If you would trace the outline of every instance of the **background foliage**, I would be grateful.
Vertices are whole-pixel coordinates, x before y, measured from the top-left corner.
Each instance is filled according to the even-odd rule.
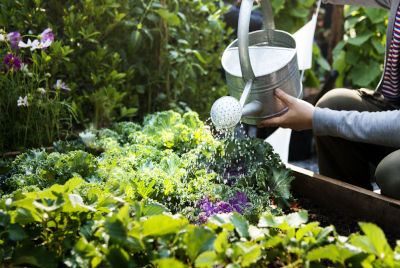
[[[48,75],[53,78],[57,77],[66,81],[72,90],[68,95],[71,111],[76,112],[76,120],[66,128],[61,124],[54,127],[65,130],[62,136],[76,135],[78,129],[92,125],[95,129],[107,126],[116,121],[127,120],[141,121],[147,113],[168,109],[183,112],[191,109],[197,111],[202,119],[208,119],[210,106],[219,97],[227,93],[220,60],[223,51],[231,40],[236,38],[231,30],[225,28],[222,18],[228,6],[221,1],[205,0],[185,1],[169,0],[124,0],[120,1],[112,0],[90,1],[79,0],[55,1],[28,0],[24,1],[3,0],[0,5],[0,23],[6,32],[17,31],[30,34],[39,33],[47,27],[52,28],[60,47],[68,48],[68,55],[62,60],[47,62]],[[348,7],[346,11],[345,38],[335,49],[333,68],[339,70],[340,75],[336,85],[353,88],[364,87],[374,88],[379,78],[382,67],[387,12],[379,9]],[[316,4],[313,0],[294,1],[284,0],[271,0],[275,16],[276,28],[293,33],[309,21]],[[314,46],[314,69],[306,71],[305,85],[317,87],[324,76],[324,72],[332,68],[322,56],[318,47]],[[21,132],[26,129],[20,115],[9,113],[10,119]],[[11,143],[2,134],[3,151],[15,149],[18,145]],[[36,146],[47,145],[52,142],[37,137]],[[47,121],[34,116],[32,123]],[[9,126],[9,136],[18,136]],[[3,82],[4,92],[11,90],[7,84]],[[31,135],[42,135],[41,131],[30,131]]]
[[[337,45],[334,51],[334,57],[333,68],[339,71],[339,76],[336,83],[337,87],[341,87],[358,88],[363,87],[373,89],[377,86],[382,74],[384,61],[386,34],[386,27],[389,14],[387,10],[373,8],[346,6],[345,11],[345,20],[344,29],[345,31],[344,40]]]

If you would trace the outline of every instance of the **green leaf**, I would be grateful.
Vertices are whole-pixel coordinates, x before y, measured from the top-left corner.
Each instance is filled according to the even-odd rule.
[[[25,267],[28,265],[32,265],[37,267],[50,268],[57,267],[57,261],[55,257],[54,253],[48,252],[46,248],[42,246],[38,247],[30,246],[32,245],[27,245],[16,249],[13,259],[12,263],[15,265],[22,265]]]
[[[16,224],[11,224],[9,227],[9,238],[14,241],[20,241],[26,238],[28,238],[28,236],[25,232],[24,230],[20,225]]]
[[[333,232],[334,228],[331,226],[329,226],[324,228],[317,234],[316,239],[316,240],[315,244],[317,245],[324,242],[327,238],[330,233]]]
[[[209,230],[203,227],[195,226],[190,226],[189,231],[185,234],[183,239],[186,249],[187,254],[192,261],[194,261],[200,253],[210,247],[210,243],[211,245],[211,250],[214,243],[215,237],[213,233]]]
[[[296,236],[296,240],[300,241],[307,233],[312,231],[312,230],[318,226],[319,226],[319,223],[317,222],[312,222],[303,227],[298,230],[297,229]]]
[[[168,24],[173,25],[175,26],[180,25],[180,20],[178,16],[176,14],[172,13],[165,9],[159,9],[155,12],[158,13]]]
[[[250,266],[253,263],[257,262],[261,255],[261,247],[257,244],[253,242],[238,242],[233,245],[233,257],[231,257],[235,260],[240,260],[241,262],[241,266],[244,267]]]
[[[127,231],[125,227],[121,221],[115,216],[117,215],[113,215],[112,217],[106,219],[105,225],[106,233],[113,239],[124,241],[127,239]]]
[[[170,267],[179,268],[183,268],[187,267],[186,265],[179,261],[173,258],[169,258],[165,259],[158,259],[153,262],[156,266],[156,267],[163,268],[172,268]]]
[[[230,231],[233,231],[235,227],[234,226],[231,222],[230,219],[230,215],[228,214],[213,214],[208,220],[207,225],[215,225],[223,228]]]
[[[298,212],[289,214],[285,216],[284,220],[292,227],[300,227],[300,226],[308,221],[308,212],[305,210],[303,210]]]
[[[378,40],[379,39],[374,38],[370,40],[372,41],[371,42],[376,51],[380,54],[386,53],[385,52],[385,47],[383,43]]]
[[[146,217],[155,215],[159,215],[163,213],[164,212],[168,212],[168,210],[164,205],[157,203],[150,203],[152,204],[148,204],[144,205],[143,209],[142,210],[142,215]]]
[[[382,230],[376,224],[370,223],[360,222],[359,224],[366,237],[356,237],[351,240],[353,244],[360,247],[369,253],[375,254],[378,258],[383,259],[393,255],[393,252],[386,239],[385,235]]]
[[[211,251],[206,251],[201,254],[196,258],[195,263],[196,267],[209,267],[213,266],[216,262],[217,260],[217,256],[215,252]]]
[[[317,57],[316,60],[317,62],[323,70],[328,71],[331,69],[329,62],[324,58],[322,57]]]
[[[233,213],[230,217],[229,216],[230,220],[235,227],[236,230],[241,237],[248,238],[249,236],[248,228],[249,228],[248,222],[247,222],[245,218],[237,213]]]
[[[187,224],[187,220],[186,219],[178,218],[174,218],[170,216],[166,215],[157,215],[144,220],[143,225],[142,233],[143,237],[150,236],[160,236],[172,233],[176,233],[181,230],[181,228]]]
[[[384,22],[384,21],[387,16],[387,11],[382,9],[365,7],[363,8],[368,18],[369,19],[370,19],[373,24],[376,24]]]
[[[350,249],[333,244],[330,244],[325,246],[317,248],[311,251],[307,254],[307,260],[314,261],[322,259],[328,259],[335,263],[344,263],[347,259],[356,255],[360,253],[359,252],[350,250]]]
[[[227,231],[222,231],[217,237],[214,244],[214,248],[217,253],[225,253],[229,246],[228,239],[228,235],[229,235]]]
[[[380,64],[375,61],[372,61],[367,64],[359,64],[355,66],[354,67],[351,71],[350,78],[351,78],[353,83],[359,86],[364,87],[369,87],[374,80],[380,76],[381,72],[380,68]]]
[[[349,38],[347,41],[348,43],[356,46],[360,46],[366,42],[373,34],[373,33],[369,32],[371,33],[366,33],[359,36],[353,38]]]
[[[129,267],[129,256],[127,252],[124,249],[117,246],[114,246],[110,247],[106,256],[108,263],[109,261],[110,266],[114,268]]]
[[[9,214],[2,210],[0,210],[0,226],[5,227],[9,224],[11,218]]]

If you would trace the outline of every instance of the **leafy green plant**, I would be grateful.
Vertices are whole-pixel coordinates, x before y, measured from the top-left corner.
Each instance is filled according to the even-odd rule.
[[[282,209],[272,204],[271,199],[280,200],[279,204],[284,205],[290,198],[290,174],[268,144],[257,139],[235,140],[216,140],[194,112],[181,115],[172,111],[164,111],[147,116],[142,126],[128,121],[116,123],[112,129],[85,130],[81,142],[56,142],[57,152],[48,153],[42,150],[31,150],[13,160],[0,162],[0,185],[3,192],[0,201],[0,261],[4,266],[60,267],[135,267],[139,266],[182,267],[208,267],[213,266],[250,267],[254,266],[323,267],[327,262],[338,267],[398,267],[400,248],[391,249],[382,231],[375,224],[359,223],[364,235],[356,233],[346,237],[338,236],[333,226],[322,227],[316,222],[307,223],[308,217],[306,211],[283,215]],[[90,154],[97,148],[104,148],[100,154]],[[84,145],[89,152],[77,150]]]
[[[339,76],[336,83],[337,87],[342,87],[357,88],[361,87],[373,89],[377,86],[382,72],[384,55],[385,53],[386,27],[388,15],[388,11],[380,9],[360,7],[347,6],[345,10],[345,31],[344,40],[337,45],[334,51],[334,57],[333,68],[339,71]]]

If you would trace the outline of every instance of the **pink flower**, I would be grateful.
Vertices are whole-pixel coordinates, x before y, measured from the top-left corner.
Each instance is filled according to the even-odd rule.
[[[21,69],[21,61],[20,61],[18,56],[14,56],[10,53],[5,56],[4,55],[4,59],[3,63],[7,65],[8,69],[13,69],[14,66],[15,68],[16,69]]]

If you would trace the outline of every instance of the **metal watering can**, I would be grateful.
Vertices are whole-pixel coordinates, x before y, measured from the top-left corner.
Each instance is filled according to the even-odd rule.
[[[275,88],[279,88],[288,94],[297,98],[302,98],[302,87],[297,60],[296,43],[293,37],[287,32],[271,29],[266,29],[249,33],[249,26],[253,0],[243,0],[240,9],[238,27],[238,38],[227,47],[222,56],[222,65],[225,71],[229,94],[217,100],[213,105],[210,112],[212,121],[217,128],[233,128],[241,119],[245,124],[256,125],[259,121],[282,114],[287,110],[286,106],[274,97]],[[262,0],[262,10],[264,22],[264,28],[274,28],[273,15],[269,0]]]

